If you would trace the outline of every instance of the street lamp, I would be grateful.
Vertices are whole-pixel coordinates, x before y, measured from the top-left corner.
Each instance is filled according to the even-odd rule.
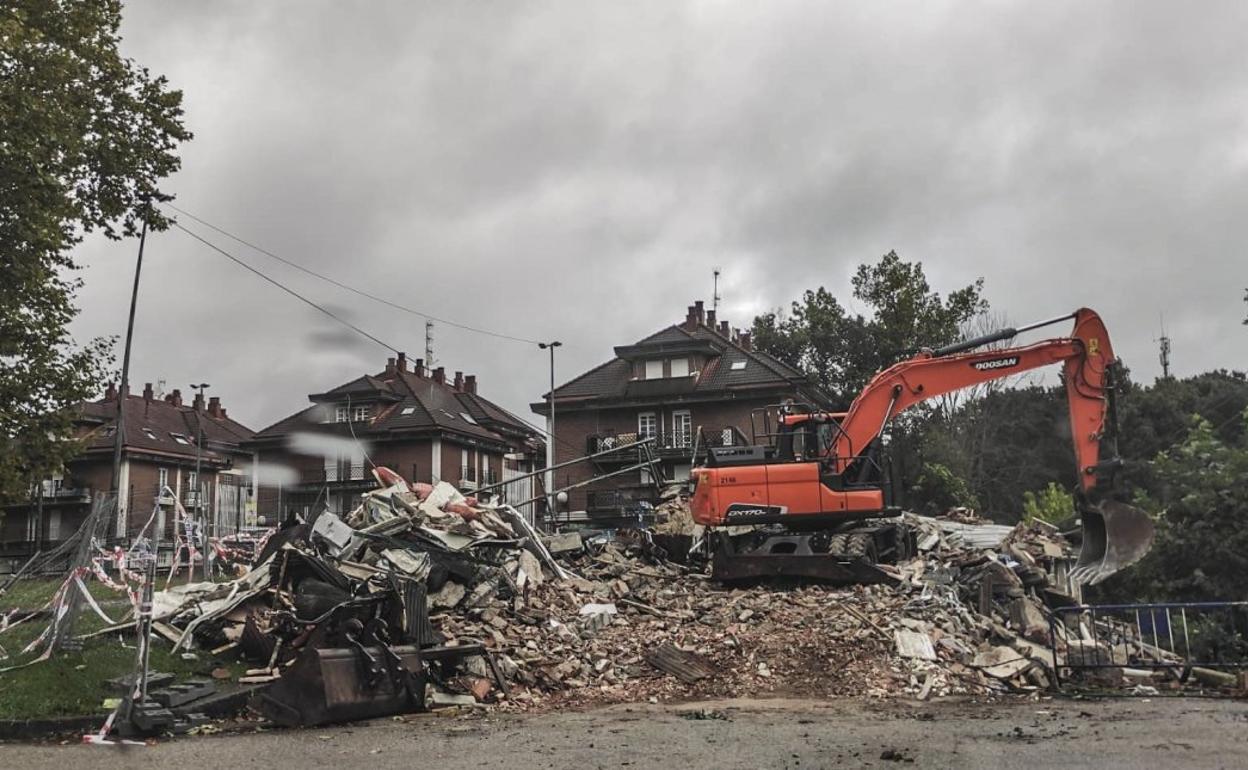
[[[546,446],[546,472],[544,480],[547,502],[547,514],[553,517],[555,509],[555,501],[552,491],[554,484],[554,479],[552,467],[555,463],[554,456],[555,428],[555,405],[554,400],[555,380],[554,357],[555,348],[562,346],[561,341],[539,342],[538,347],[543,350],[550,349],[550,373],[549,410]]]
[[[197,433],[195,442],[196,450],[194,501],[197,519],[202,512],[202,491],[204,486],[201,477],[201,450],[203,438],[202,423],[202,418],[199,407],[204,406],[204,391],[211,385],[207,383],[190,384],[191,388],[198,391],[198,397],[196,401],[196,429]],[[201,520],[201,532],[204,581],[211,581],[208,553],[209,546],[208,539],[208,524],[206,518]],[[188,574],[193,571],[193,564],[188,564]]]

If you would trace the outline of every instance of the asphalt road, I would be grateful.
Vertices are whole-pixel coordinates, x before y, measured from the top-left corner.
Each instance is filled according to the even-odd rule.
[[[991,704],[840,701],[732,701],[664,706],[615,707],[589,712],[515,716],[453,717],[425,715],[328,728],[237,733],[165,741],[153,746],[125,748],[72,745],[0,745],[0,767],[64,770],[77,767],[190,768],[316,767],[427,768],[442,770],[489,767],[524,768],[679,768],[683,770],[738,768],[955,768],[1004,770],[1031,768],[1239,768],[1248,766],[1248,703],[1223,700],[1157,698],[1089,701],[1051,700]]]

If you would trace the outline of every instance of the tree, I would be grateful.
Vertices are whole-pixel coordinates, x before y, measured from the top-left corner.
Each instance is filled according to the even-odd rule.
[[[0,240],[4,280],[0,284],[0,501],[24,496],[31,482],[58,468],[77,448],[68,439],[74,405],[97,391],[111,361],[111,340],[96,338],[79,347],[70,337],[67,326],[78,312],[73,299],[81,284],[71,249],[88,233],[98,230],[112,240],[136,234],[144,221],[155,230],[169,225],[154,204],[172,199],[157,184],[180,167],[176,146],[192,137],[182,124],[181,92],[118,53],[121,4],[116,0],[9,0],[0,11]]]
[[[761,349],[810,374],[837,400],[846,407],[876,372],[926,346],[936,346],[956,340],[963,325],[987,310],[988,304],[982,297],[982,278],[944,298],[932,291],[920,262],[905,262],[892,250],[874,264],[860,264],[852,280],[853,297],[867,306],[870,315],[850,314],[826,288],[806,291],[800,301],[792,302],[788,316],[779,311],[757,316],[752,327],[755,344]]]
[[[1155,492],[1140,492],[1136,501],[1157,517],[1156,539],[1148,555],[1134,568],[1114,577],[1105,589],[1108,596],[1179,601],[1242,600],[1247,598],[1243,576],[1248,568],[1248,529],[1242,525],[1248,514],[1248,488],[1242,481],[1248,477],[1248,448],[1234,446],[1219,438],[1214,425],[1200,416],[1191,418],[1189,433],[1181,442],[1157,455],[1150,465],[1158,484]],[[1236,420],[1248,426],[1248,410]]]

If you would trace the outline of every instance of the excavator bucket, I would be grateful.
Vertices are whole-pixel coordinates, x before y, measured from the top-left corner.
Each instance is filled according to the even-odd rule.
[[[1140,560],[1150,549],[1154,535],[1154,526],[1150,517],[1142,510],[1113,500],[1107,500],[1097,505],[1085,505],[1080,512],[1082,535],[1082,542],[1077,562],[1071,576],[1081,583],[1091,585],[1097,584],[1116,572]]]

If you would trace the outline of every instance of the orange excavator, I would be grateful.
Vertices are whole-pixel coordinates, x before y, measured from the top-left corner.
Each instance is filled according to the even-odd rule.
[[[1151,544],[1154,527],[1146,514],[1109,497],[1114,471],[1122,462],[1116,455],[1114,395],[1121,365],[1115,358],[1105,326],[1096,312],[1085,308],[1071,314],[1017,328],[1009,328],[936,349],[925,350],[876,374],[845,413],[829,413],[790,403],[780,406],[775,433],[766,424],[761,445],[756,425],[755,446],[712,448],[705,465],[693,470],[692,518],[708,528],[714,578],[725,581],[785,575],[845,583],[884,582],[890,576],[876,564],[903,561],[914,552],[915,535],[905,524],[894,501],[884,437],[889,421],[913,405],[971,386],[1049,365],[1061,364],[1078,473],[1076,500],[1082,535],[1080,554],[1073,574],[1083,583],[1095,583],[1144,556]],[[1075,321],[1071,335],[1017,347],[979,349],[1070,318]]]

